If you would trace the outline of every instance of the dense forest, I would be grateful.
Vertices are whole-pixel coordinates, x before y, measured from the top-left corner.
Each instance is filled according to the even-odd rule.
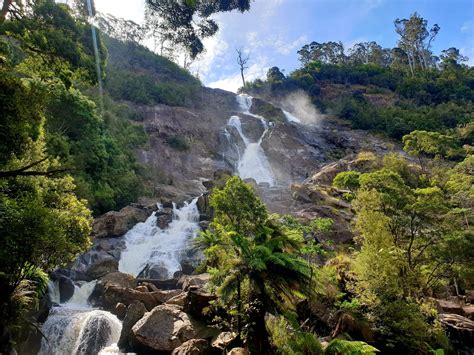
[[[307,43],[297,53],[302,66],[285,76],[279,67],[269,68],[266,78],[247,82],[240,91],[276,105],[291,93],[304,92],[322,113],[339,119],[354,130],[366,130],[403,148],[381,156],[364,150],[352,157],[339,157],[352,160],[333,176],[329,185],[311,186],[328,199],[335,216],[351,210],[352,241],[338,244],[331,241],[335,220],[324,215],[310,220],[287,214],[272,214],[252,186],[230,172],[217,174],[208,187],[210,224],[195,239],[193,245],[204,254],[194,274],[209,273],[204,306],[200,315],[211,328],[234,333],[232,345],[245,347],[240,354],[467,354],[473,349],[474,327],[453,334],[440,322],[438,299],[471,299],[474,288],[474,70],[455,47],[436,54],[430,49],[440,29],[415,13],[408,19],[396,19],[393,25],[400,38],[396,48],[384,48],[375,42],[358,43],[346,51],[341,42]],[[12,354],[38,324],[37,312],[48,292],[48,281],[54,271],[67,266],[90,247],[93,219],[109,211],[118,210],[145,197],[160,201],[154,193],[150,171],[137,161],[136,150],[150,144],[142,120],[143,109],[157,105],[189,108],[202,107],[202,83],[185,69],[163,55],[169,42],[194,59],[204,50],[202,40],[215,34],[219,27],[209,16],[220,12],[249,10],[251,1],[147,1],[147,28],[98,14],[97,28],[88,23],[95,10],[79,0],[72,7],[51,0],[3,1],[0,23],[0,353]],[[184,155],[193,142],[176,135],[166,141],[171,148]],[[153,51],[139,44],[146,33],[162,39],[160,51]],[[202,20],[197,26],[190,24],[196,14]],[[126,349],[147,353],[139,346]]]

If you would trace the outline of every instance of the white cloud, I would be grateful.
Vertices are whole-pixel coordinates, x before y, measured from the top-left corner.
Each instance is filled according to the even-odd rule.
[[[197,74],[205,80],[211,75],[211,70],[220,68],[223,64],[223,58],[229,49],[229,45],[224,39],[222,35],[222,28],[215,36],[208,38],[203,41],[205,52],[199,56],[197,60],[191,65],[191,71]]]
[[[460,31],[463,33],[469,33],[474,32],[474,22],[472,21],[467,21],[461,26]]]
[[[226,77],[222,77],[215,81],[209,83],[207,86],[214,88],[218,88],[229,91],[236,92],[242,85],[242,80],[239,72],[238,72]],[[249,67],[245,73],[245,77],[246,81],[250,81],[259,78],[265,77],[269,67],[267,58],[259,58],[258,62],[254,63]]]
[[[144,11],[145,7],[144,0],[136,0],[132,1],[128,0],[95,0],[94,3],[96,8],[99,12],[106,13],[110,14],[114,16],[134,21],[138,23],[142,22],[144,18]]]
[[[292,54],[303,45],[308,41],[308,39],[306,35],[302,35],[296,39],[292,42],[289,42],[283,39],[284,38],[279,38],[274,44],[275,50],[279,53],[285,55]]]

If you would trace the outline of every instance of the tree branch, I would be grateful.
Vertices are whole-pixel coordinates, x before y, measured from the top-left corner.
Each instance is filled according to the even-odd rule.
[[[71,169],[57,169],[46,171],[26,171],[29,169],[40,164],[48,159],[48,157],[46,157],[18,169],[6,171],[0,171],[0,178],[4,178],[20,176],[51,176],[69,171]]]

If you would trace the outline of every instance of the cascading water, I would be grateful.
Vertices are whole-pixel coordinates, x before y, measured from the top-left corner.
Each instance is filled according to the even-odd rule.
[[[189,203],[185,203],[184,207],[178,208],[173,202],[173,219],[167,229],[161,229],[156,225],[157,217],[155,212],[144,222],[136,225],[129,231],[125,234],[126,248],[122,253],[119,263],[119,271],[131,274],[136,276],[148,265],[157,265],[166,268],[169,277],[172,277],[174,272],[180,270],[180,262],[189,242],[195,237],[200,229],[198,224],[199,220],[199,212],[197,208],[197,197]]]
[[[282,110],[288,122],[302,123],[300,119],[289,112],[284,110]]]
[[[91,308],[88,304],[87,301],[95,286],[96,281],[93,281],[76,288],[73,296],[68,302],[52,307],[49,315],[46,321],[42,327],[42,332],[46,337],[42,339],[41,348],[38,355],[60,355],[83,354],[98,354],[101,349],[108,347],[117,342],[120,336],[122,325],[116,316],[108,312]],[[53,291],[54,283],[50,287],[50,295],[53,302],[59,299],[57,290]]]
[[[258,183],[267,183],[273,187],[275,183],[270,164],[261,145],[263,139],[268,131],[269,126],[265,119],[261,116],[250,113],[250,108],[252,104],[252,97],[248,95],[237,95],[237,101],[242,113],[258,118],[265,129],[257,142],[251,142],[243,132],[241,122],[241,118],[238,116],[231,116],[228,121],[227,126],[234,127],[237,131],[245,146],[244,154],[239,154],[239,159],[237,167],[238,175],[242,178],[253,178]]]

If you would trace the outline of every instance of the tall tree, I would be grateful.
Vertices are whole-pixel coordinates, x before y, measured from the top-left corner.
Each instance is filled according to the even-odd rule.
[[[241,76],[244,89],[246,85],[244,73],[247,68],[248,70],[248,66],[247,64],[250,59],[250,56],[247,54],[246,56],[244,53],[242,49],[243,48],[238,48],[237,50],[236,48],[237,56],[237,63],[239,66]]]
[[[419,69],[422,70],[432,67],[431,56],[431,47],[432,43],[441,28],[436,24],[430,29],[427,28],[428,22],[417,13],[416,12],[409,17],[409,19],[397,19],[394,21],[396,33],[400,36],[400,38],[397,45],[407,53],[410,69],[412,74]]]
[[[244,12],[250,9],[250,0],[236,0],[232,1],[222,0],[215,0],[211,1],[201,0],[186,0],[182,1],[166,0],[147,0],[146,5],[150,12],[161,19],[155,22],[170,35],[170,39],[173,43],[182,45],[189,53],[191,59],[195,59],[204,49],[202,39],[213,36],[218,30],[218,24],[210,16],[217,13],[236,10]]]

